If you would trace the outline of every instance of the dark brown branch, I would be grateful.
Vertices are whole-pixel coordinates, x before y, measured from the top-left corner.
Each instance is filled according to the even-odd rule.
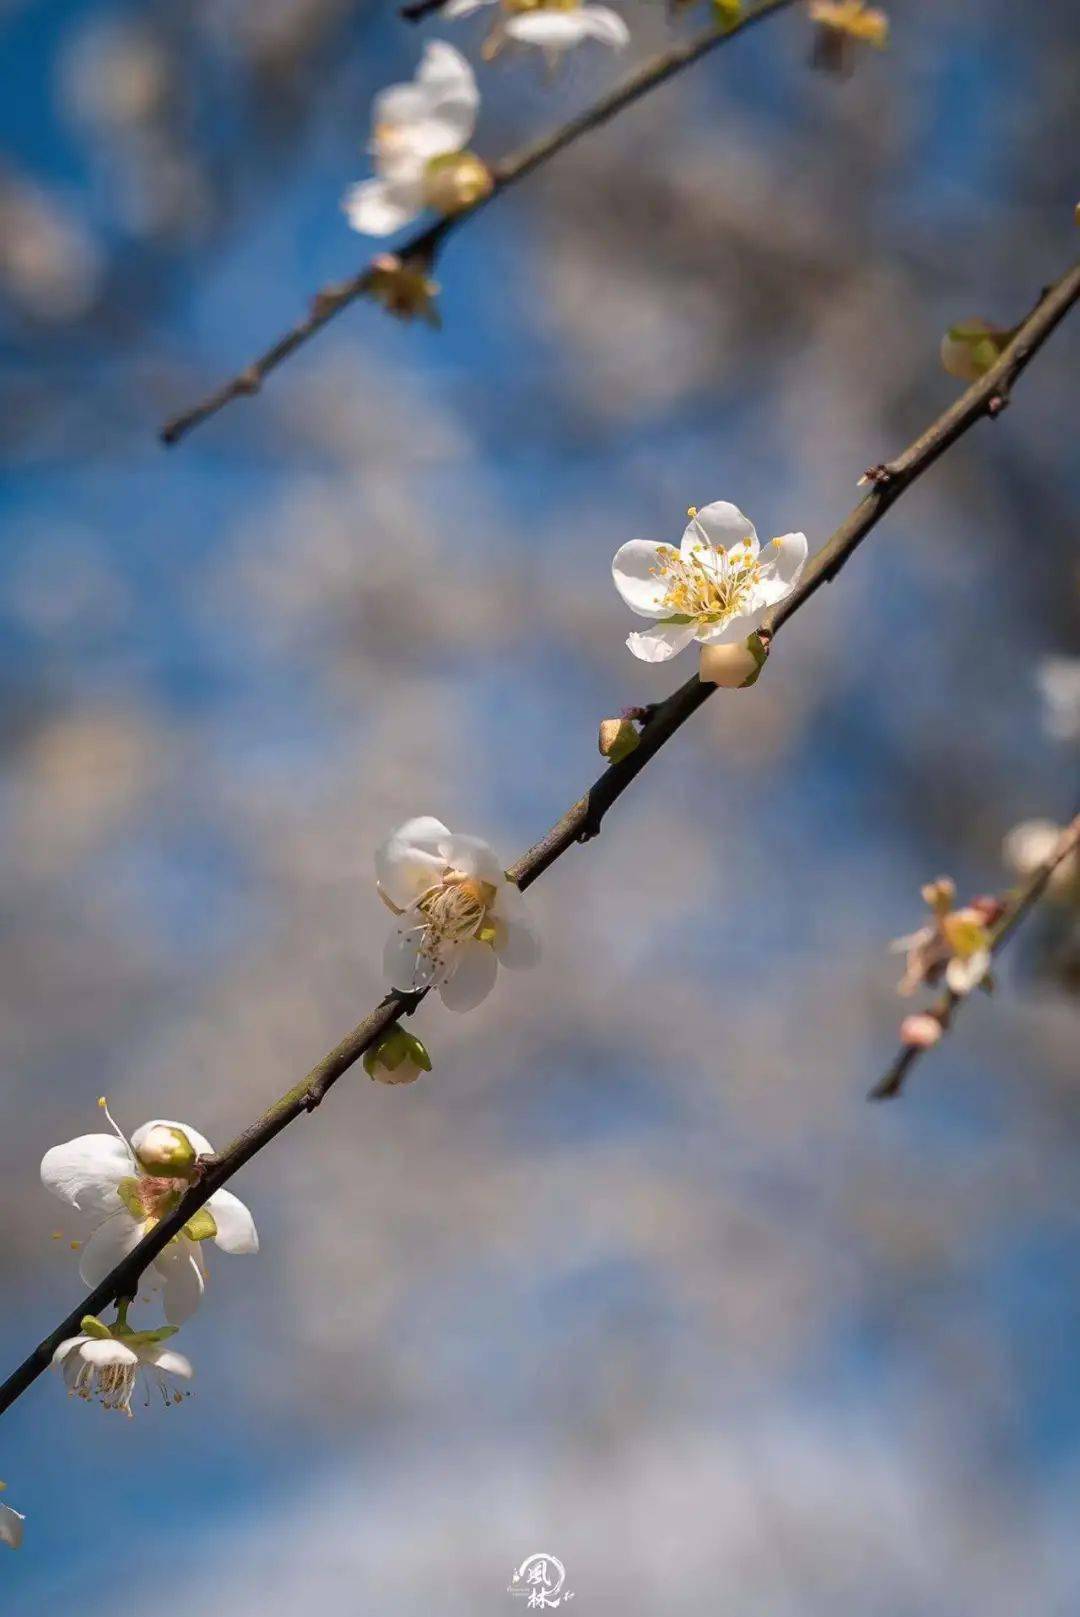
[[[459,213],[420,230],[395,251],[404,262],[414,261],[429,267],[446,237],[498,196],[560,152],[568,144],[607,122],[619,112],[724,42],[792,4],[795,0],[762,0],[732,26],[714,25],[690,41],[674,46],[650,60],[615,90],[535,144],[492,166],[494,185],[491,194]],[[235,399],[258,392],[267,376],[344,309],[370,290],[370,264],[347,280],[326,287],[313,298],[307,315],[247,367],[196,405],[169,421],[160,431],[162,443],[172,445]]]
[[[1004,945],[1020,922],[1042,897],[1056,869],[1080,848],[1080,814],[1063,830],[1052,852],[1012,897],[998,923],[990,929],[990,951],[995,955]],[[918,1058],[936,1045],[926,1047],[904,1044],[886,1073],[870,1092],[867,1098],[876,1101],[894,1098],[900,1093],[910,1070]],[[944,1033],[949,1029],[959,1006],[966,997],[946,989],[926,1014],[936,1020]]]
[[[142,1272],[212,1194],[296,1118],[318,1106],[334,1084],[398,1018],[412,1014],[425,995],[394,992],[357,1025],[338,1046],[220,1154],[205,1160],[200,1178],[188,1190],[180,1204],[40,1343],[0,1388],[1,1413],[47,1368],[59,1343],[76,1332],[85,1313],[97,1314],[119,1297],[134,1295]],[[970,389],[890,465],[890,480],[872,491],[811,560],[800,586],[774,613],[764,632],[773,635],[825,580],[835,574],[900,493],[980,418],[991,413],[990,402],[1009,386],[1080,294],[1080,263],[1047,292],[992,370]],[[612,764],[551,830],[510,868],[509,875],[524,891],[573,845],[598,834],[604,816],[651,759],[717,689],[694,676],[662,702],[646,710],[639,746],[619,763]]]
[[[441,10],[448,0],[410,0],[410,2],[399,7],[399,15],[404,19],[411,22],[417,22],[432,14]]]

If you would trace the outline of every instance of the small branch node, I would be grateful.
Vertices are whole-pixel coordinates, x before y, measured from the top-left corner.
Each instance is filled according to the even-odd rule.
[[[235,392],[240,395],[249,396],[258,393],[261,386],[262,377],[260,372],[256,366],[249,366],[237,375],[234,385]]]
[[[996,419],[1009,404],[1009,395],[1003,390],[999,390],[991,395],[987,402],[986,411],[989,419]]]

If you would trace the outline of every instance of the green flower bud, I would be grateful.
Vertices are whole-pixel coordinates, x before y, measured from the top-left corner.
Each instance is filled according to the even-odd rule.
[[[408,1084],[419,1078],[422,1072],[431,1072],[432,1064],[428,1051],[421,1040],[401,1027],[399,1023],[394,1023],[378,1043],[370,1048],[363,1057],[364,1069],[374,1081],[386,1084]]]
[[[137,1154],[139,1163],[148,1174],[157,1177],[189,1178],[195,1168],[197,1153],[189,1138],[182,1129],[168,1124],[158,1124],[147,1132],[139,1142]]]
[[[610,718],[602,721],[599,728],[598,747],[602,756],[606,757],[611,764],[616,764],[635,750],[640,742],[640,734],[631,720]]]
[[[471,208],[490,194],[494,184],[491,172],[478,156],[468,150],[455,153],[449,153],[430,159],[425,170],[423,190],[425,205],[446,216],[453,215]]]
[[[941,341],[940,354],[942,364],[947,373],[957,379],[970,384],[980,379],[997,361],[1014,333],[991,326],[982,320],[975,319],[948,329]]]

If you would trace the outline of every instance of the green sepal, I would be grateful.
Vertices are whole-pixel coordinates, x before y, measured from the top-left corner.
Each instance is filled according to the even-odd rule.
[[[101,1340],[111,1339],[112,1333],[107,1325],[95,1316],[87,1314],[80,1320],[80,1329],[83,1334]]]
[[[183,1234],[195,1243],[214,1238],[219,1231],[213,1215],[209,1208],[204,1206],[198,1210],[183,1226]]]
[[[114,1332],[115,1337],[126,1345],[134,1349],[143,1346],[152,1346],[168,1339],[177,1333],[179,1327],[168,1325],[150,1330]]]
[[[742,684],[739,688],[748,688],[756,684],[769,655],[768,647],[761,639],[759,634],[755,633],[747,637],[746,648],[754,659],[756,665],[755,670]]]

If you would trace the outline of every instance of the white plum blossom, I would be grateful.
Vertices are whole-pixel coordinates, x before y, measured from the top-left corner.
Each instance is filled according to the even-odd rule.
[[[387,943],[383,963],[392,987],[404,992],[430,988],[438,990],[449,1009],[465,1012],[479,1004],[493,988],[499,964],[512,969],[532,967],[539,957],[539,944],[520,890],[507,876],[490,846],[477,837],[452,833],[439,820],[424,815],[405,822],[377,848],[375,860],[379,893],[398,918]]]
[[[342,203],[351,227],[364,234],[378,236],[394,233],[431,206],[446,214],[481,198],[491,187],[491,175],[478,158],[465,150],[476,124],[480,98],[471,66],[455,47],[437,40],[427,44],[414,81],[391,86],[378,93],[372,107],[372,154],[377,176],[351,187]]]
[[[43,1185],[72,1206],[95,1217],[98,1222],[81,1253],[80,1276],[89,1289],[97,1285],[180,1200],[196,1171],[197,1157],[212,1153],[209,1141],[189,1125],[158,1119],[142,1125],[128,1141],[117,1127],[102,1100],[101,1105],[116,1133],[84,1135],[49,1150],[41,1162]],[[149,1271],[163,1288],[164,1312],[171,1324],[179,1325],[197,1309],[205,1289],[206,1269],[201,1245],[210,1238],[224,1251],[236,1254],[257,1252],[259,1239],[249,1210],[231,1191],[217,1190],[154,1260]]]
[[[932,921],[914,933],[894,940],[890,948],[906,955],[905,970],[898,988],[900,995],[909,995],[922,985],[933,985],[943,976],[949,990],[957,997],[963,997],[984,982],[988,983],[992,957],[992,928],[1000,918],[1004,907],[996,897],[979,897],[966,907],[954,908],[955,886],[950,878],[942,877],[922,887],[922,896],[931,911]]]
[[[145,1374],[147,1388],[155,1384],[165,1404],[179,1403],[184,1395],[171,1389],[165,1377],[192,1379],[192,1366],[186,1357],[163,1344],[172,1333],[170,1328],[141,1332],[107,1326],[93,1316],[84,1317],[80,1334],[61,1343],[54,1353],[52,1363],[62,1376],[70,1394],[88,1401],[99,1400],[104,1408],[132,1416],[131,1401],[141,1371]]]
[[[1039,667],[1037,679],[1044,705],[1044,729],[1052,739],[1067,742],[1080,740],[1080,657],[1056,655],[1044,658]]]
[[[450,0],[442,9],[447,19],[465,16],[489,4],[497,4],[499,14],[484,44],[484,57],[491,60],[509,43],[530,45],[541,49],[552,64],[568,50],[590,39],[615,48],[624,48],[629,42],[629,31],[622,17],[608,7],[575,0]]]
[[[1003,839],[1003,855],[1006,863],[1019,877],[1028,878],[1055,856],[1067,828],[1047,819],[1033,819],[1022,822],[1011,829]],[[1055,865],[1047,881],[1046,892],[1048,899],[1071,903],[1080,902],[1080,849],[1075,848]]]
[[[791,533],[772,540],[762,549],[752,523],[731,503],[718,500],[701,509],[691,507],[680,547],[636,539],[622,546],[611,564],[615,586],[627,605],[640,616],[656,620],[652,628],[629,636],[626,643],[635,656],[647,662],[665,662],[695,640],[706,646],[741,643],[757,632],[768,610],[793,590],[805,565],[808,547],[804,533]]]
[[[0,1502],[0,1543],[14,1549],[20,1548],[22,1542],[25,1517],[21,1513],[4,1503]],[[0,1481],[0,1491],[6,1486]]]

